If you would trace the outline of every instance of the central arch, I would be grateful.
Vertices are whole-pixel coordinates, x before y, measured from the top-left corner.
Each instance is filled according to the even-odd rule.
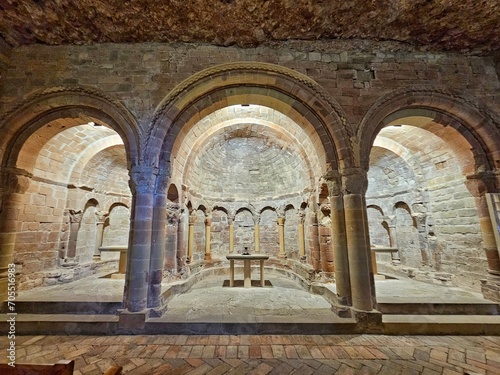
[[[303,207],[304,202],[309,202],[308,208],[314,212],[318,209],[315,193],[322,178],[331,172],[353,167],[355,162],[350,143],[353,138],[352,128],[341,108],[317,83],[306,76],[289,69],[270,64],[254,63],[234,63],[221,65],[202,71],[179,85],[160,103],[153,118],[145,148],[147,164],[158,167],[158,174],[169,178],[157,179],[154,211],[153,218],[153,233],[160,233],[165,224],[161,214],[168,203],[165,197],[167,185],[173,183],[180,187],[181,202],[191,202],[183,208],[195,213],[199,206],[205,207],[205,224],[208,229],[212,220],[211,211],[221,206],[227,207],[229,227],[231,227],[236,214],[244,206],[218,201],[208,203],[188,186],[182,186],[186,181],[182,176],[192,170],[196,157],[190,155],[192,146],[212,147],[211,139],[222,134],[252,134],[258,139],[257,133],[264,129],[278,149],[291,141],[289,150],[305,161],[305,174],[309,175],[306,189],[291,200],[277,203],[278,225],[284,232],[285,211],[290,222],[287,228],[287,233],[298,233],[298,229],[290,228],[292,222],[296,227],[301,222],[298,209],[285,209],[285,207]],[[258,251],[260,213],[270,203],[262,201],[249,204],[248,212],[252,212],[254,246]],[[242,115],[230,118],[223,113],[230,108],[256,109],[274,113],[262,119]],[[149,307],[155,307],[159,302],[156,291],[160,289],[160,279],[150,284]],[[163,257],[161,246],[153,245],[150,259]],[[187,233],[187,223],[180,223],[185,237],[176,243],[189,243],[191,237]],[[221,122],[216,127],[206,123],[211,115]],[[156,266],[149,272],[156,275],[163,271]],[[206,252],[210,251],[210,237],[206,235]],[[278,254],[286,254],[284,239]],[[299,245],[291,247],[298,258]],[[283,121],[295,125],[285,129]],[[156,265],[174,263],[161,260]],[[190,259],[189,251],[195,248],[188,245],[188,258]],[[319,242],[308,238],[307,243]],[[155,244],[162,237],[155,237]],[[316,225],[313,220],[308,226]]]

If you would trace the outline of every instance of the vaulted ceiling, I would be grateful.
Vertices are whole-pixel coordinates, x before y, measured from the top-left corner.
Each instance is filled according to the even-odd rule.
[[[292,40],[370,40],[396,42],[402,45],[419,50],[455,51],[478,54],[496,54],[500,49],[500,2],[496,0],[347,0],[340,1],[308,0],[175,0],[167,1],[143,0],[1,0],[0,5],[0,36],[11,46],[39,43],[52,45],[71,44],[154,42],[199,42],[220,45],[254,46]]]

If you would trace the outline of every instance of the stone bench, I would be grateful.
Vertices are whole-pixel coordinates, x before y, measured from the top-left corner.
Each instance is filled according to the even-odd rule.
[[[260,260],[260,284],[263,288],[265,286],[264,271],[264,260],[269,259],[269,255],[259,254],[250,254],[246,255],[240,254],[229,254],[225,257],[230,261],[230,287],[234,287],[234,260],[244,260],[244,287],[247,288],[251,287],[251,273],[250,262],[253,260]]]
[[[0,363],[0,374],[5,375],[72,375],[74,370],[74,360],[61,360],[54,364],[20,364],[16,363],[14,367],[6,363]],[[122,375],[122,366],[113,366],[106,371],[104,375]]]
[[[118,273],[121,274],[126,274],[127,254],[128,246],[106,246],[104,247],[99,247],[98,251],[103,252],[101,251],[107,252],[105,251],[114,252],[120,252]]]

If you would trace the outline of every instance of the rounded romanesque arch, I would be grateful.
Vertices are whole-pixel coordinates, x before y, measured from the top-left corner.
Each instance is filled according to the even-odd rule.
[[[127,153],[127,159],[132,163],[139,161],[139,132],[137,123],[134,117],[121,103],[110,98],[105,94],[95,89],[86,87],[57,87],[38,91],[28,96],[25,100],[2,113],[0,119],[0,126],[3,136],[0,140],[0,155],[2,162],[2,167],[14,167],[20,149],[29,136],[44,125],[56,122],[58,126],[53,126],[51,133],[55,135],[62,129],[85,123],[91,123],[108,126],[118,133],[122,139]]]
[[[366,199],[369,204],[379,203],[388,206],[400,200],[419,210],[406,214],[413,220],[411,236],[399,229],[394,231],[394,223],[390,228],[394,235],[391,241],[408,247],[410,242],[414,248],[412,266],[430,267],[432,271],[457,274],[455,282],[459,285],[478,288],[482,272],[469,270],[488,269],[489,273],[500,274],[500,261],[493,236],[494,229],[489,216],[485,193],[498,193],[500,162],[500,125],[490,111],[470,98],[439,88],[424,88],[402,89],[380,98],[365,115],[357,131],[357,137],[360,141],[360,165],[367,170],[370,166],[370,184]],[[402,256],[403,264],[410,256]]]
[[[369,155],[376,136],[382,128],[394,123],[399,119],[406,117],[411,117],[420,124],[433,121],[442,125],[452,127],[464,137],[474,149],[478,163],[476,171],[485,170],[492,170],[500,168],[500,125],[489,111],[473,101],[469,99],[443,89],[435,88],[423,88],[421,89],[400,89],[379,99],[365,115],[357,131],[357,137],[360,141],[360,155],[361,165],[367,168],[369,161]]]
[[[20,277],[21,287],[30,288],[34,284],[25,279],[24,273],[38,285],[44,281],[44,272],[50,269],[42,268],[39,258],[56,268],[67,261],[69,265],[73,264],[76,255],[77,231],[84,214],[83,205],[90,199],[99,201],[102,208],[112,201],[123,199],[130,201],[130,193],[128,187],[128,170],[133,161],[139,158],[139,135],[138,126],[133,116],[123,105],[97,90],[85,87],[56,87],[35,92],[0,115],[0,165],[2,204],[0,211],[0,225],[5,229],[0,235],[1,255],[0,269],[8,262],[14,261],[23,265],[23,273]],[[95,239],[87,245],[83,236],[78,243],[88,249],[86,256],[80,259],[85,263],[91,262]],[[103,161],[107,163],[107,169],[116,172],[115,186],[122,185],[118,192],[113,186]],[[86,210],[86,222],[90,223],[89,228],[96,225],[93,212]],[[38,259],[32,262],[30,254],[37,251]],[[100,173],[92,165],[101,165]]]
[[[307,123],[320,138],[329,167],[335,168],[352,165],[353,159],[349,145],[352,131],[347,119],[339,105],[315,82],[308,77],[289,69],[272,64],[241,62],[220,65],[197,73],[176,87],[159,105],[154,116],[147,143],[148,154],[152,164],[157,164],[162,168],[168,168],[175,139],[202,118],[218,109],[234,104],[248,104],[265,105],[281,112],[305,127]]]

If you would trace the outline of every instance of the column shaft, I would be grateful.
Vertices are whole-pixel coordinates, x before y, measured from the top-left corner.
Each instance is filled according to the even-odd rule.
[[[207,260],[211,260],[211,219],[206,218],[205,223],[205,259]]]
[[[259,253],[260,251],[260,228],[259,224],[255,224],[255,228],[254,226],[255,232],[254,230],[255,238],[254,240],[255,244],[255,253]]]
[[[298,238],[299,244],[298,242],[299,248],[299,255],[301,258],[305,257],[305,243],[304,226],[303,222],[300,222],[298,225]]]
[[[349,268],[353,307],[359,310],[370,311],[373,309],[370,278],[370,263],[366,241],[363,200],[361,195],[357,194],[346,194],[344,197],[345,223],[346,227],[346,235],[348,250]]]
[[[166,178],[158,176],[156,191],[153,200],[154,205],[153,210],[153,214],[150,262],[149,271],[149,278],[148,307],[159,307],[161,304],[161,286],[163,275],[163,270],[164,256],[166,245],[166,218],[167,196],[166,194],[167,184]]]
[[[336,290],[340,302],[346,305],[351,305],[351,292],[350,277],[348,253],[346,234],[344,207],[343,199],[342,195],[330,196],[331,210],[332,242],[335,268]]]
[[[277,219],[279,238],[279,257],[286,257],[285,248],[285,241],[284,224],[284,220],[285,220],[282,216]]]
[[[229,252],[232,253],[234,252],[234,224],[231,222],[229,226]]]

